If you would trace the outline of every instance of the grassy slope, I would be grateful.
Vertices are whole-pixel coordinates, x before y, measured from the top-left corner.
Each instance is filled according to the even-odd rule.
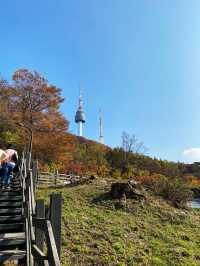
[[[139,203],[133,200],[128,200],[126,208],[118,208],[118,201],[106,200],[102,196],[105,192],[109,190],[109,183],[100,180],[93,183],[93,184],[70,188],[66,188],[59,190],[63,193],[64,203],[63,208],[62,265],[140,265],[150,265],[154,266],[161,265],[186,265],[191,266],[196,265],[200,265],[200,212],[176,210],[160,199],[149,196],[147,202]],[[38,193],[38,197],[43,197],[47,198],[48,194],[54,191],[41,189]]]

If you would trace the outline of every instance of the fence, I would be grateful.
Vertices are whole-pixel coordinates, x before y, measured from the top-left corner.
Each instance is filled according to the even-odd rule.
[[[45,214],[45,207],[44,200],[39,200],[35,201],[35,191],[37,179],[38,172],[37,165],[31,161],[31,155],[30,153],[26,155],[27,156],[23,155],[21,164],[20,173],[20,177],[23,194],[23,206],[25,221],[26,249],[26,265],[29,266],[37,265],[38,266],[60,266],[61,232],[61,211],[62,199],[60,194],[52,194],[50,200],[50,205],[47,214]]]
[[[45,172],[38,172],[37,175],[37,186],[42,187],[60,187],[69,185],[73,185],[80,184],[84,183],[93,178],[92,176],[80,176],[72,174],[61,174],[57,171],[53,172],[55,173]]]

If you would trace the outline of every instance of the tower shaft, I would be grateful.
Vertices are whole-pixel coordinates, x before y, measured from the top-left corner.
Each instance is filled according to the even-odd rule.
[[[83,122],[79,121],[81,122],[78,122],[78,136],[81,136],[82,138],[83,134]]]

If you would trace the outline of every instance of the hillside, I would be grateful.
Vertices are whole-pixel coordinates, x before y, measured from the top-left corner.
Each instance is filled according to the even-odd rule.
[[[180,163],[171,162],[143,155],[145,148],[142,142],[136,137],[125,132],[122,133],[122,138],[119,142],[119,147],[112,149],[106,146],[85,138],[79,137],[69,133],[69,121],[61,111],[61,105],[64,101],[61,89],[51,83],[37,72],[26,69],[17,69],[12,76],[12,81],[0,79],[0,119],[2,122],[0,125],[0,148],[4,149],[10,143],[14,144],[20,153],[29,147],[33,147],[33,155],[39,162],[40,169],[54,171],[57,169],[61,172],[73,172],[77,174],[95,174],[102,177],[126,178],[135,177],[147,177],[153,174],[160,174],[167,177],[190,176],[200,177],[200,168],[198,163],[191,165]]]
[[[105,193],[109,191],[111,179],[104,180],[100,179],[91,184],[70,188],[56,189],[63,194],[64,202],[63,206],[62,243],[62,266],[73,265],[130,265],[146,265],[159,266],[163,265],[184,266],[191,266],[200,265],[200,258],[199,254],[200,244],[200,213],[197,211],[176,209],[172,207],[160,198],[147,194],[147,200],[144,202],[139,202],[132,199],[127,201],[127,205],[123,207],[119,205],[119,201],[110,199],[105,197]],[[46,197],[55,190],[38,190],[38,197]]]

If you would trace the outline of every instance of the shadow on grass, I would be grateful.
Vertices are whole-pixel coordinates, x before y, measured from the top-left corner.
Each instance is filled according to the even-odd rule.
[[[97,205],[104,203],[105,201],[109,201],[113,202],[113,198],[112,198],[110,193],[109,192],[105,192],[107,193],[104,193],[100,195],[96,196],[98,197],[93,198],[91,202],[94,204],[99,204]]]
[[[124,205],[121,201],[121,199],[117,199],[112,197],[110,192],[106,192],[96,197],[91,200],[91,203],[95,205],[105,207],[106,209],[115,210],[122,210],[127,211],[126,205]]]
[[[57,185],[41,186],[37,187],[41,190],[46,190],[47,188],[50,189],[57,189],[70,188],[80,186],[85,184],[86,183],[72,182],[74,183],[66,184]]]

